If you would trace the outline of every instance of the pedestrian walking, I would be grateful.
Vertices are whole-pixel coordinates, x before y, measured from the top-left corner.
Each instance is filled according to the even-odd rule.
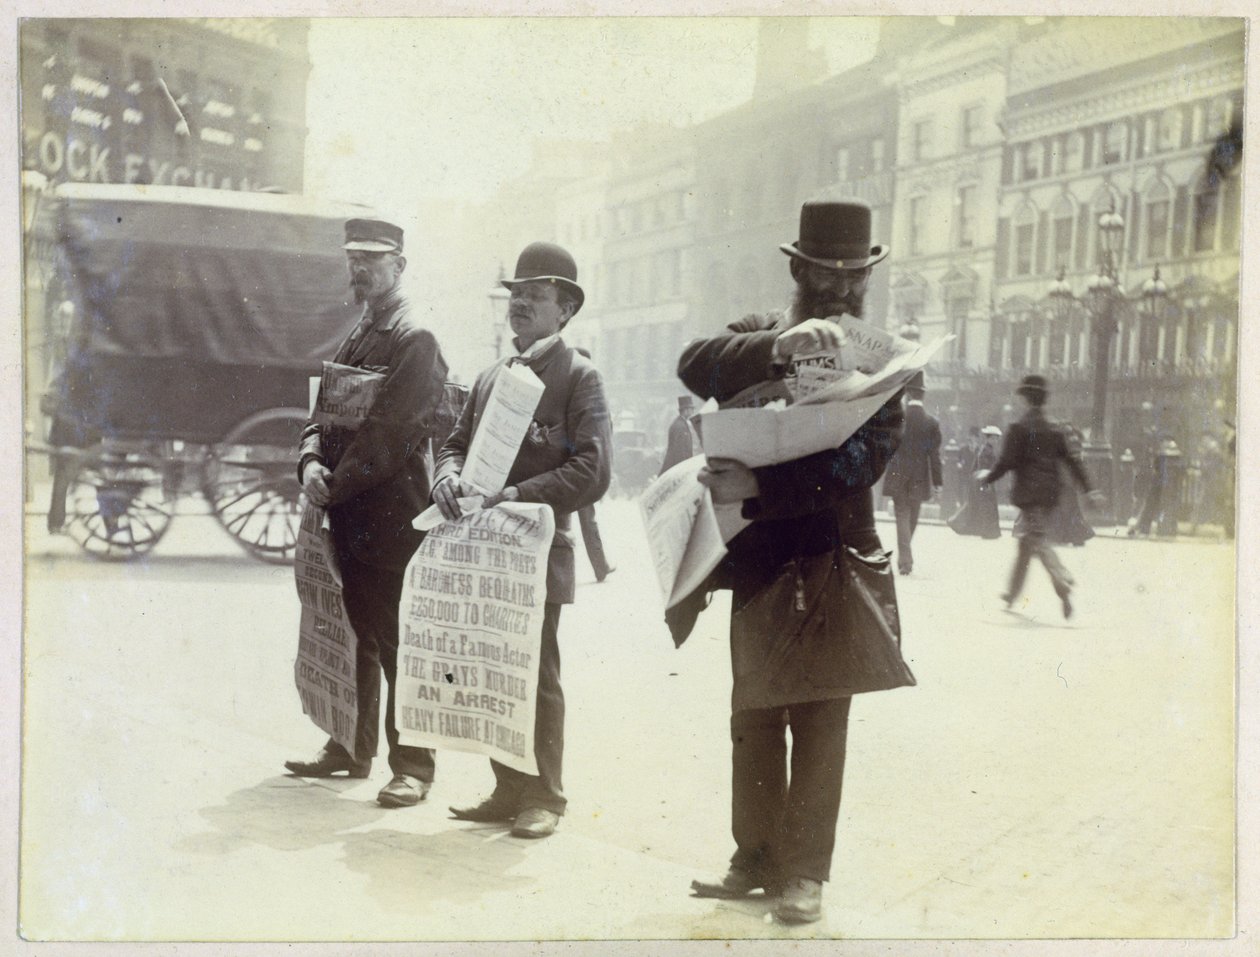
[[[843,596],[841,575],[829,573],[848,546],[865,556],[877,556],[889,590],[893,581],[875,528],[872,492],[898,442],[903,416],[898,392],[840,447],[785,463],[752,469],[730,460],[710,460],[700,475],[717,503],[738,503],[752,524],[733,539],[712,586],[732,589],[732,828],[736,849],[724,877],[693,881],[692,890],[700,897],[741,898],[761,889],[775,899],[774,914],[785,922],[813,922],[821,917],[822,884],[829,879],[841,793],[852,690],[837,677],[841,644],[862,637],[848,633],[834,603]],[[870,208],[855,202],[807,202],[801,210],[799,241],[783,246],[795,284],[793,299],[784,311],[746,317],[730,324],[722,334],[690,343],[681,356],[677,372],[686,386],[701,397],[724,401],[767,377],[789,375],[794,356],[840,348],[843,333],[827,318],[847,313],[860,318],[871,267],[887,257],[889,247],[870,243]],[[790,609],[825,605],[832,610],[812,617],[813,631],[792,633]],[[823,567],[824,575],[804,583],[805,567]],[[670,627],[681,642],[694,619]],[[776,670],[744,666],[745,661],[775,661]],[[787,615],[767,611],[781,598]],[[790,764],[785,735],[791,730]],[[682,604],[695,609],[695,595]]]
[[[694,415],[693,397],[689,394],[678,398],[678,414],[671,423],[668,430],[666,451],[658,475],[663,474],[675,465],[692,457],[699,446],[699,442],[690,418]]]
[[[557,245],[538,241],[526,247],[519,256],[513,278],[501,281],[510,291],[508,314],[516,354],[500,360],[479,374],[455,429],[439,454],[434,499],[448,521],[460,517],[459,496],[471,493],[462,486],[460,473],[498,374],[509,364],[524,363],[545,385],[523,444],[510,469],[504,490],[484,503],[487,508],[502,500],[549,504],[555,513],[556,530],[549,556],[539,663],[534,749],[539,775],[528,775],[491,759],[496,784],[492,794],[474,806],[449,809],[456,819],[480,822],[513,822],[513,836],[538,839],[553,834],[567,803],[562,790],[564,699],[560,678],[558,627],[562,605],[574,602],[574,561],[570,514],[599,500],[608,489],[611,476],[612,425],[600,374],[590,361],[564,342],[560,333],[584,303],[573,256]]]
[[[1176,503],[1165,499],[1171,499],[1169,492],[1173,482],[1173,469],[1179,466],[1182,453],[1176,443],[1167,432],[1160,437],[1155,453],[1150,457],[1145,498],[1142,509],[1133,526],[1128,529],[1128,537],[1149,536],[1152,526],[1162,518],[1166,507],[1176,508]]]
[[[399,745],[393,707],[399,633],[399,605],[405,568],[424,536],[412,528],[411,521],[427,504],[431,490],[432,460],[429,444],[444,399],[447,368],[434,335],[423,326],[399,284],[406,265],[401,227],[382,220],[352,219],[345,224],[345,249],[353,298],[364,305],[363,317],[333,357],[340,364],[382,373],[385,377],[365,421],[355,430],[309,422],[302,433],[297,475],[310,502],[327,510],[346,612],[356,636],[357,728],[353,755],[331,738],[313,759],[286,761],[286,768],[299,776],[326,777],[345,771],[350,777],[367,778],[379,739],[380,677],[384,673],[388,687],[385,721],[392,779],[377,795],[383,807],[413,806],[425,798],[433,781],[435,766],[433,750]]]
[[[981,485],[978,476],[994,467],[997,461],[996,441],[1001,438],[1001,430],[995,426],[987,426],[977,432],[982,441],[971,457],[970,465],[964,478],[966,493],[964,504],[947,522],[957,534],[992,539],[1000,537],[1000,526],[996,490],[992,485]]]
[[[1064,464],[1074,479],[1095,503],[1103,498],[1093,487],[1079,457],[1071,454],[1063,431],[1046,418],[1043,409],[1049,395],[1048,382],[1040,375],[1027,375],[1015,391],[1025,406],[1025,414],[1009,426],[996,465],[978,477],[982,486],[990,486],[1009,471],[1015,473],[1010,502],[1020,508],[1025,531],[1018,540],[1017,555],[1006,592],[1001,597],[1009,609],[1022,592],[1031,559],[1038,556],[1050,576],[1065,618],[1072,615],[1070,595],[1074,582],[1047,539],[1047,521],[1061,493],[1060,463]]]
[[[901,443],[889,462],[883,483],[883,495],[892,499],[897,532],[897,566],[900,574],[909,575],[913,568],[912,538],[917,528],[921,507],[942,486],[942,465],[940,456],[941,436],[939,421],[924,409],[925,386],[924,377],[920,371],[905,388],[905,419]]]
[[[1058,502],[1051,514],[1048,533],[1050,540],[1056,543],[1080,547],[1096,534],[1085,518],[1081,506],[1077,489],[1066,472],[1067,466],[1060,465],[1063,488]],[[1083,447],[1083,436],[1080,430],[1069,423],[1062,426],[1070,455],[1079,458]]]

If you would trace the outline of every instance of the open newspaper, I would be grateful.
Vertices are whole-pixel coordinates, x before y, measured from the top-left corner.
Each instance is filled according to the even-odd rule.
[[[465,512],[476,509],[485,498],[502,491],[545,388],[544,384],[530,368],[522,363],[512,363],[501,368],[496,377],[471,439],[460,478],[462,484],[475,490],[477,494],[460,500],[461,509]],[[429,531],[445,521],[437,505],[431,505],[413,521],[413,527],[421,531]]]
[[[784,379],[762,382],[734,396],[720,408],[706,406],[698,415],[698,429],[706,456],[733,459],[753,468],[793,460],[842,445],[894,394],[911,380],[950,337],[943,337],[922,346],[847,315],[837,319],[846,336],[840,351],[795,356]]]
[[[708,490],[697,480],[707,458],[730,458],[752,467],[786,462],[841,445],[920,370],[948,337],[926,346],[901,338],[848,315],[837,319],[846,337],[841,350],[796,356],[784,378],[756,384],[733,397],[721,409],[711,399],[697,417],[703,453],[678,464],[653,481],[639,498],[640,510],[666,608],[670,608],[700,586],[727,553],[726,544],[748,524],[739,505],[715,506]]]

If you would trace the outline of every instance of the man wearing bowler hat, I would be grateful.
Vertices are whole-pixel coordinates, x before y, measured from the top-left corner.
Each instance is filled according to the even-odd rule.
[[[1009,610],[1021,594],[1032,557],[1038,556],[1050,576],[1065,618],[1072,615],[1070,596],[1073,580],[1047,540],[1048,519],[1061,494],[1060,462],[1092,500],[1098,502],[1103,498],[1093,487],[1079,456],[1072,451],[1063,430],[1045,416],[1043,409],[1049,395],[1047,380],[1039,375],[1026,375],[1015,391],[1025,406],[1024,416],[1009,426],[997,461],[993,468],[979,476],[981,488],[991,485],[1008,472],[1015,472],[1010,501],[1022,511],[1024,531],[1018,542],[1017,555],[1007,590],[1001,597]]]
[[[829,879],[841,795],[851,691],[821,681],[767,682],[757,671],[736,669],[732,699],[732,828],[736,849],[724,877],[692,882],[692,892],[701,897],[741,898],[763,889],[780,920],[799,924],[821,918],[822,883]],[[820,652],[802,653],[786,633],[766,624],[766,635],[734,627],[741,611],[768,592],[796,560],[828,554],[848,545],[864,555],[883,553],[875,528],[872,491],[898,444],[903,417],[900,391],[840,446],[785,463],[750,469],[735,461],[710,459],[699,476],[719,504],[742,503],[742,515],[752,523],[728,543],[729,552],[709,587],[732,589],[732,661],[745,659],[741,644],[769,647],[766,657],[791,659],[794,674],[811,674],[818,665],[834,675],[834,663]],[[741,318],[719,335],[689,343],[679,361],[679,377],[694,394],[721,402],[765,379],[793,375],[795,357],[842,348],[843,332],[833,319],[845,313],[860,318],[871,269],[888,255],[888,246],[872,244],[870,207],[858,202],[807,202],[801,210],[799,241],[779,247],[787,255],[796,290],[786,310]],[[678,626],[670,622],[676,643],[683,639],[694,617]],[[841,588],[841,576],[831,575],[824,588]],[[694,607],[694,594],[680,604]],[[791,729],[790,759],[785,734]]]
[[[421,326],[399,284],[407,262],[403,254],[403,230],[390,222],[354,218],[345,224],[345,249],[351,287],[356,302],[364,304],[363,317],[335,354],[336,363],[383,374],[379,392],[364,422],[355,430],[309,422],[301,436],[298,475],[310,502],[327,509],[341,577],[345,609],[357,638],[357,732],[353,755],[331,739],[312,760],[286,761],[286,768],[299,776],[326,777],[345,771],[349,777],[366,778],[378,745],[381,670],[388,684],[385,720],[392,780],[377,794],[382,807],[413,806],[425,798],[435,775],[433,750],[399,745],[393,706],[399,633],[399,605],[405,567],[424,536],[412,529],[411,521],[427,504],[431,491],[432,457],[429,441],[443,396],[447,367],[433,334]]]
[[[459,496],[472,493],[461,485],[462,467],[497,377],[506,365],[523,362],[542,380],[545,388],[502,492],[483,503],[487,508],[504,500],[551,505],[557,527],[549,555],[539,663],[534,749],[539,774],[532,776],[491,760],[496,782],[493,792],[476,806],[449,809],[456,819],[488,823],[512,823],[512,835],[528,839],[551,836],[566,808],[561,779],[563,750],[564,700],[560,679],[558,628],[561,606],[574,601],[574,547],[570,515],[604,496],[611,479],[611,423],[601,378],[593,364],[561,338],[561,331],[582,306],[584,298],[573,257],[558,245],[535,241],[520,253],[513,278],[502,281],[510,292],[508,316],[516,352],[480,373],[452,434],[438,454],[434,499],[447,520],[460,517]]]

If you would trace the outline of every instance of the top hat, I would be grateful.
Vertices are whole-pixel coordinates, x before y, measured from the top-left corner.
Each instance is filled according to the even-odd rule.
[[[342,248],[349,251],[353,250],[373,252],[390,252],[401,253],[403,249],[403,229],[386,221],[366,219],[350,219],[345,222],[345,242]]]
[[[677,403],[680,413],[690,411],[694,405],[693,398],[690,394],[682,396],[678,396]]]
[[[1044,399],[1049,393],[1047,381],[1043,376],[1033,374],[1025,376],[1015,391],[1017,395],[1026,395],[1031,397],[1035,395],[1039,396]]]
[[[884,259],[890,251],[888,245],[871,245],[871,208],[864,203],[853,201],[808,201],[801,207],[799,233],[801,238],[791,244],[782,244],[779,248],[787,255],[831,269],[861,269],[875,264]]]
[[[535,242],[525,247],[518,258],[513,279],[501,279],[501,284],[508,289],[518,283],[544,281],[560,284],[569,290],[576,300],[574,315],[580,309],[584,301],[584,293],[576,281],[577,269],[572,255],[560,246],[545,242]]]

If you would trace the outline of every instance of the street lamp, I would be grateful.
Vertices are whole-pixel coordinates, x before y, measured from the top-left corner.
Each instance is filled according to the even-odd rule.
[[[1106,500],[1106,508],[1114,502],[1114,467],[1106,431],[1106,408],[1111,347],[1119,325],[1119,312],[1130,301],[1118,279],[1118,265],[1124,239],[1124,220],[1115,210],[1114,200],[1109,209],[1099,216],[1099,270],[1087,280],[1084,298],[1078,299],[1066,281],[1063,267],[1048,292],[1051,309],[1058,318],[1069,319],[1079,302],[1087,309],[1091,322],[1093,369],[1092,408],[1089,434],[1083,449],[1084,458],[1092,466],[1090,470]],[[1145,282],[1137,299],[1143,320],[1156,336],[1166,313],[1168,291],[1156,265],[1153,277]]]

